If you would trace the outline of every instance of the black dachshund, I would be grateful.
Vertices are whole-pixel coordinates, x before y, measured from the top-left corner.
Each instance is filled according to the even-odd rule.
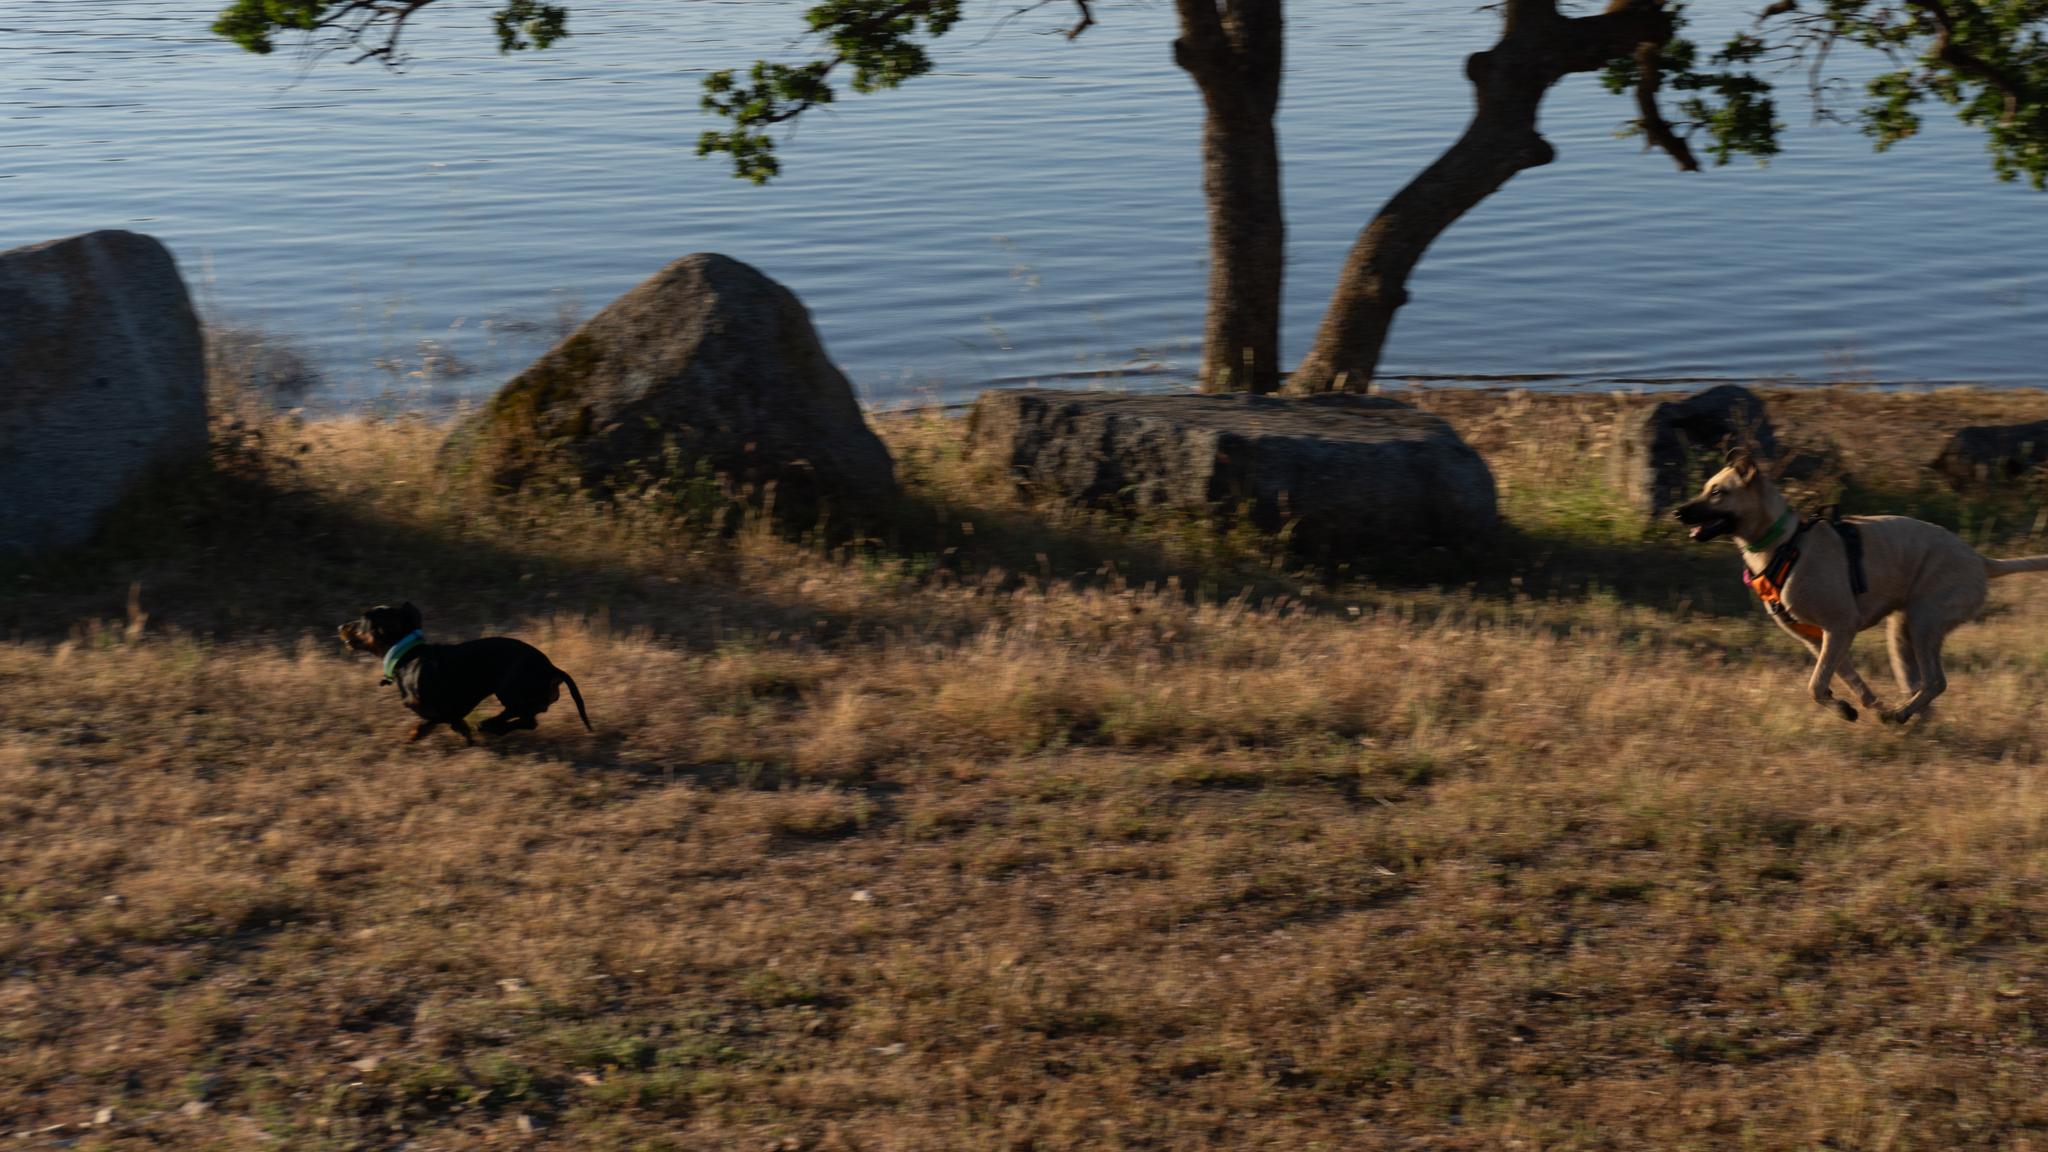
[[[384,683],[397,683],[403,704],[421,718],[408,739],[416,742],[437,725],[446,723],[470,745],[475,744],[466,717],[486,698],[495,694],[505,711],[477,724],[484,733],[496,736],[518,729],[536,729],[536,717],[559,699],[561,685],[566,685],[587,730],[592,728],[575,681],[533,646],[509,637],[488,638],[450,645],[425,643],[420,611],[410,601],[396,608],[380,606],[366,610],[360,619],[340,626],[338,635],[349,648],[374,654],[383,660]]]

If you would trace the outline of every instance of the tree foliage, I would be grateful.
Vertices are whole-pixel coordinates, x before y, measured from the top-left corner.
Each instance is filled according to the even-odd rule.
[[[1693,93],[1677,102],[1681,120],[1670,126],[1678,131],[1704,133],[1717,165],[1726,165],[1735,154],[1750,154],[1763,163],[1782,150],[1777,136],[1783,125],[1777,118],[1772,83],[1749,72],[1701,71],[1696,66],[1698,50],[1694,41],[1675,36],[1658,50],[1654,65],[1673,89]],[[1614,59],[1601,74],[1602,83],[1611,93],[1624,94],[1636,90],[1642,80],[1643,66],[1636,56]],[[1717,67],[1751,62],[1755,58],[1746,44],[1731,44],[1729,49],[1715,55],[1709,63]],[[1630,121],[1621,135],[1636,135],[1643,131],[1642,121]],[[1684,26],[1683,8],[1673,11],[1674,30]]]
[[[566,28],[568,10],[564,7],[533,0],[508,0],[504,7],[493,13],[492,20],[501,54],[530,49],[544,49],[568,35]]]
[[[1775,95],[1778,76],[1804,69],[1807,93],[1819,118],[1856,122],[1881,152],[1922,131],[1923,105],[1948,104],[1962,121],[1984,131],[1997,178],[2048,187],[2048,0],[1822,0],[1811,10],[1780,0],[1764,10],[1756,23],[1704,59],[1693,41],[1674,36],[1651,62],[1634,56],[1613,60],[1603,80],[1617,94],[1639,89],[1645,65],[1660,71],[1664,86],[1678,92],[1676,121],[1666,126],[1652,104],[1624,133],[1672,131],[1701,138],[1718,165],[1745,154],[1765,163],[1783,148]],[[730,122],[728,128],[701,133],[698,156],[728,156],[736,176],[762,184],[781,172],[770,130],[836,98],[835,73],[850,68],[852,91],[866,93],[892,88],[932,70],[929,43],[954,28],[962,16],[962,0],[823,0],[804,12],[804,28],[826,51],[798,64],[757,61],[748,69],[715,71],[705,80],[701,108]],[[436,0],[234,0],[214,23],[214,31],[253,52],[269,53],[281,33],[302,32],[315,47],[347,47],[392,66],[402,62],[398,40],[408,20]],[[568,8],[540,0],[507,0],[490,16],[501,52],[544,49],[567,37]],[[1833,54],[1846,46],[1875,50],[1894,66],[1865,85],[1868,100],[1852,112],[1839,107],[1844,89],[1825,72]],[[1087,0],[1074,0],[1080,16],[1069,37],[1094,23]],[[1683,24],[1682,6],[1673,5],[1676,24]]]
[[[352,48],[361,51],[356,60],[376,58],[393,67],[402,62],[399,41],[410,18],[436,0],[234,0],[214,22],[212,31],[253,53],[270,54],[279,33],[298,32],[305,34],[313,49]],[[567,37],[568,7],[537,0],[507,0],[490,16],[501,53],[547,48]]]
[[[1920,106],[1932,100],[1952,106],[1961,121],[1984,131],[1996,178],[2008,181],[2024,176],[2036,190],[2048,183],[2048,23],[2048,0],[1828,0],[1814,11],[1801,10],[1795,0],[1780,0],[1764,10],[1753,27],[1737,34],[1707,61],[1713,72],[1696,68],[1697,46],[1678,37],[1664,47],[1660,62],[1673,88],[1698,93],[1679,102],[1683,128],[1705,134],[1718,164],[1745,153],[1765,162],[1782,149],[1771,79],[1752,70],[1760,65],[1774,75],[1802,69],[1817,118],[1856,123],[1881,152],[1923,130]],[[1879,51],[1894,66],[1863,85],[1868,102],[1848,113],[1838,107],[1845,88],[1826,72],[1834,54],[1845,45]],[[1637,60],[1614,60],[1602,78],[1612,92],[1628,91],[1638,80]]]
[[[808,29],[834,51],[834,56],[793,66],[758,60],[748,73],[751,83],[735,82],[733,70],[714,71],[704,82],[703,110],[731,120],[731,130],[703,132],[696,152],[700,157],[724,153],[731,157],[735,175],[761,185],[781,171],[768,127],[793,119],[814,106],[832,102],[836,93],[828,78],[842,63],[853,69],[851,88],[864,94],[890,88],[931,71],[931,59],[918,37],[936,38],[951,29],[960,17],[961,0],[826,0],[805,13]]]
[[[1880,151],[1920,131],[1922,121],[1915,107],[1931,99],[1952,106],[1961,121],[1984,130],[1997,178],[2009,181],[2024,176],[2036,190],[2048,183],[2048,45],[2041,34],[2048,21],[2048,0],[1912,0],[1901,6],[1858,0],[1831,0],[1824,12],[1787,15],[1779,30],[1779,44],[1794,52],[1825,52],[1831,39],[1838,38],[1883,52],[1900,67],[1876,77],[1866,87],[1871,100],[1857,115]]]
[[[281,31],[315,31],[331,5],[318,0],[238,0],[225,10],[212,26],[214,32],[253,53],[267,55],[274,50],[274,35]]]

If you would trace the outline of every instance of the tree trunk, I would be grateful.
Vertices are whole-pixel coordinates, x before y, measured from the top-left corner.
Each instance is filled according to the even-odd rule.
[[[1408,299],[1405,282],[1429,245],[1450,225],[1521,170],[1550,163],[1555,152],[1537,130],[1537,109],[1550,86],[1569,73],[1596,70],[1615,58],[1635,55],[1639,44],[1664,44],[1672,33],[1671,19],[1659,0],[1615,0],[1604,13],[1575,19],[1561,16],[1554,0],[1507,0],[1505,29],[1494,48],[1468,57],[1466,72],[1476,92],[1476,113],[1462,137],[1434,163],[1394,196],[1360,235],[1348,257],[1311,350],[1288,380],[1289,394],[1368,390],[1394,315]]]
[[[1282,0],[1176,0],[1183,34],[1174,44],[1175,61],[1192,76],[1203,96],[1207,113],[1203,133],[1204,188],[1209,216],[1210,270],[1200,376],[1204,392],[1274,392],[1280,387],[1279,338],[1285,231],[1281,202],[1279,153],[1274,118],[1279,98],[1283,42]]]

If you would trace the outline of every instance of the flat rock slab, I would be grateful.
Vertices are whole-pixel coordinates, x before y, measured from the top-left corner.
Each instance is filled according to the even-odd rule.
[[[1957,492],[1993,487],[2010,482],[2048,461],[2048,420],[2015,425],[1966,427],[1954,432],[1930,466]]]
[[[1496,487],[1486,463],[1442,419],[1389,398],[1344,394],[1291,398],[1245,394],[1131,395],[1020,388],[983,392],[972,415],[972,444],[978,456],[1008,466],[1019,481],[1072,503],[1231,516],[1244,512],[1264,532],[1288,530],[1291,548],[1312,559],[1333,560],[1424,546],[1457,546],[1488,536],[1497,523]]]
[[[0,554],[17,554],[80,542],[91,534],[99,517],[154,464],[203,449],[208,438],[203,341],[197,316],[171,253],[153,237],[121,230],[104,230],[0,252],[0,494]]]
[[[773,483],[777,511],[807,518],[824,502],[881,498],[895,492],[893,464],[885,447],[866,423],[848,380],[831,362],[796,294],[744,263],[717,254],[701,253],[679,259],[614,301],[516,377],[451,433],[442,458],[451,469],[477,473],[499,487],[515,488],[537,475],[565,468],[600,486],[633,471],[689,474],[706,468],[758,493]]]
[[[1742,446],[1760,461],[1768,462],[1778,455],[1774,431],[1761,398],[1739,385],[1722,385],[1651,405],[1621,427],[1608,458],[1608,481],[1634,509],[1651,516],[1692,498],[1706,477],[1719,470],[1726,449]]]

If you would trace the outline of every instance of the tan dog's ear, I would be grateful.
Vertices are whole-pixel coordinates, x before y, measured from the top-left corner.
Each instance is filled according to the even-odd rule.
[[[1728,450],[1725,459],[1727,466],[1736,473],[1738,478],[1745,484],[1753,482],[1760,474],[1758,467],[1746,450],[1738,447]]]

